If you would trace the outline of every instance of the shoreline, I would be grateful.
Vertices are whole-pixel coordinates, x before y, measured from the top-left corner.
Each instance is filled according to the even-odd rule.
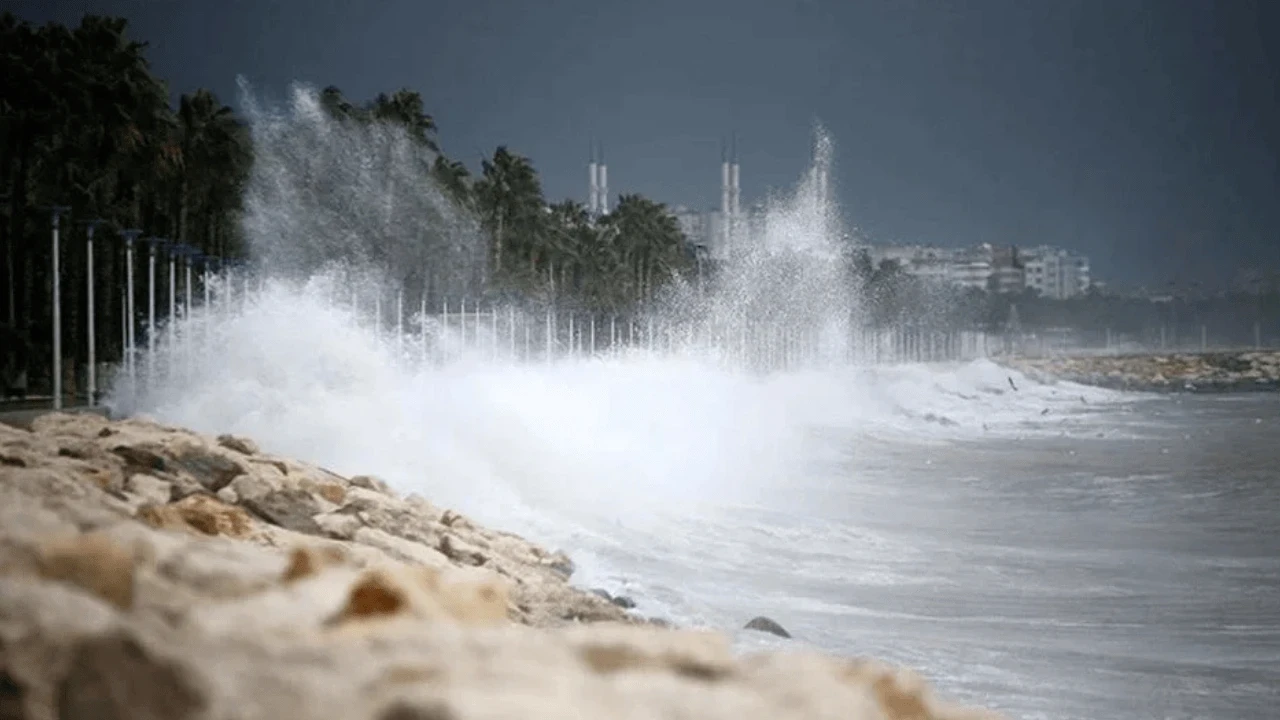
[[[198,718],[370,718],[556,717],[613,714],[624,705],[638,718],[690,714],[708,717],[814,717],[976,719],[999,715],[938,700],[916,673],[877,662],[788,649],[740,655],[724,632],[668,628],[571,583],[573,560],[507,532],[487,528],[416,495],[400,496],[374,476],[341,476],[311,464],[261,451],[249,438],[205,435],[136,418],[112,420],[93,413],[46,413],[24,430],[0,423],[0,705],[29,720],[147,717]]]
[[[1066,381],[1112,390],[1169,394],[1216,394],[1280,392],[1280,350],[1242,350],[1187,353],[1155,353],[1112,355],[1064,356],[1041,358],[1001,358],[996,361],[1004,367],[1022,372],[1032,379],[1043,382]]]

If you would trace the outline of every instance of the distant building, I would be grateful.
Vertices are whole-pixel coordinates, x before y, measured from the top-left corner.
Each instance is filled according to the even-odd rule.
[[[1044,297],[1056,299],[1065,299],[1081,295],[1088,291],[1091,284],[1091,268],[1087,257],[1074,254],[1062,249],[1046,246],[1041,246],[1021,251],[1024,268],[1026,287],[1034,290]]]
[[[1280,272],[1266,272],[1252,268],[1239,270],[1231,283],[1232,292],[1259,295],[1280,292]]]
[[[895,262],[909,275],[938,283],[992,292],[1014,294],[1021,292],[1025,286],[1024,272],[1018,251],[1014,247],[984,244],[970,248],[946,248],[922,245],[869,245],[865,246],[874,267],[885,261]]]
[[[990,290],[993,267],[991,260],[975,253],[958,259],[951,266],[950,277],[952,284],[964,288],[984,290]]]

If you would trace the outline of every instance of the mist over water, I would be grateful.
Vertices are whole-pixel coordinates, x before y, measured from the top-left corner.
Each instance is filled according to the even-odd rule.
[[[484,243],[477,219],[457,207],[433,179],[430,172],[437,155],[414,143],[404,128],[394,124],[336,120],[327,112],[320,94],[307,85],[292,85],[286,103],[272,106],[254,96],[248,84],[241,79],[242,102],[251,125],[255,161],[245,199],[246,213],[244,224],[255,262],[271,276],[303,279],[323,273],[348,272],[350,282],[366,285],[378,283],[460,296],[483,280]]]
[[[429,177],[429,162],[393,131],[344,125],[325,117],[314,91],[299,86],[279,108],[246,98],[258,157],[246,203],[257,274],[217,285],[211,305],[195,309],[141,367],[156,369],[136,386],[117,384],[111,405],[203,431],[251,435],[266,451],[295,456],[341,472],[378,474],[396,487],[571,553],[578,565],[575,582],[631,594],[644,614],[732,630],[757,613],[776,617],[803,643],[915,665],[948,691],[1028,717],[1170,717],[1182,707],[1206,709],[1202,717],[1248,717],[1280,670],[1265,663],[1267,648],[1280,648],[1280,619],[1247,591],[1280,553],[1274,534],[1259,540],[1271,554],[1236,556],[1214,533],[1236,537],[1279,503],[1263,463],[1237,465],[1238,490],[1205,500],[1205,483],[1218,477],[1198,454],[1222,436],[1241,443],[1234,462],[1255,457],[1269,408],[1234,409],[1200,430],[1183,409],[1160,400],[1066,384],[1042,384],[988,361],[862,367],[842,355],[858,325],[838,215],[830,199],[831,138],[818,130],[813,167],[791,192],[771,199],[764,221],[738,231],[738,251],[712,288],[674,287],[640,320],[679,321],[682,342],[514,359],[501,342],[543,325],[542,316],[511,313],[511,324],[449,325],[405,307],[402,335],[392,309],[399,291],[482,295],[484,245],[474,220],[451,206]],[[761,343],[760,322],[803,329],[823,350],[792,370],[764,372],[733,360],[734,343]],[[1214,622],[1252,627],[1260,643],[1246,647],[1214,634]],[[1218,603],[1203,588],[1222,586],[1244,600]],[[1223,515],[1204,520],[1194,513],[1219,504]],[[1177,684],[1190,673],[1207,696]],[[1195,614],[1198,635],[1175,625]],[[746,633],[745,646],[779,642]],[[1182,548],[1199,548],[1200,560],[1187,561]]]
[[[174,344],[163,343],[144,365],[163,369],[115,402],[199,429],[247,433],[273,449],[331,465],[340,472],[378,472],[400,487],[502,523],[507,512],[619,521],[656,513],[681,517],[703,508],[749,502],[819,462],[819,432],[837,428],[860,433],[932,436],[944,427],[937,418],[974,432],[980,413],[988,429],[1018,422],[1020,401],[1005,394],[1006,373],[988,363],[941,372],[910,368],[857,370],[838,366],[852,326],[854,301],[837,213],[829,197],[833,140],[818,127],[812,167],[792,192],[771,198],[763,223],[737,229],[729,265],[705,291],[677,284],[649,312],[687,323],[677,341],[642,351],[558,355],[548,362],[520,362],[484,351],[485,323],[450,331],[414,307],[402,309],[407,340],[391,329],[393,298],[415,282],[482,295],[483,239],[474,218],[451,204],[429,174],[432,155],[412,146],[404,132],[384,125],[347,123],[330,118],[315,90],[299,84],[282,105],[266,105],[244,89],[256,158],[247,196],[246,225],[258,274],[241,287],[229,280],[230,299],[193,310]],[[765,375],[725,362],[721,346],[764,340],[753,325],[762,322],[821,335],[819,368]],[[469,346],[443,363],[423,361],[418,344]]]

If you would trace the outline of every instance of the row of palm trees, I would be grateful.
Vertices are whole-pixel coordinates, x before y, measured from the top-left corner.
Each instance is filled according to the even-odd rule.
[[[124,19],[88,15],[73,29],[54,23],[36,27],[8,13],[0,14],[0,213],[0,232],[4,249],[0,325],[4,348],[3,364],[10,378],[27,366],[38,375],[51,351],[51,281],[50,208],[72,208],[62,223],[64,237],[82,234],[85,220],[102,223],[99,239],[116,237],[112,229],[135,228],[195,247],[207,255],[234,257],[244,251],[237,215],[251,160],[246,126],[210,92],[202,90],[180,97],[176,109],[170,106],[168,88],[152,74],[144,54],[145,44],[128,39]],[[87,258],[80,243],[63,242],[61,251],[64,353],[71,361],[85,359],[86,289]],[[93,273],[100,298],[119,298],[125,275],[123,252],[99,252]],[[121,357],[120,316],[104,313],[100,319],[99,357]]]
[[[360,123],[388,122],[403,127],[422,150],[432,154],[431,176],[457,206],[478,220],[489,242],[485,279],[486,291],[572,303],[590,308],[616,310],[652,301],[663,285],[690,272],[694,266],[693,250],[670,211],[662,204],[635,194],[621,194],[611,214],[593,219],[583,205],[570,199],[552,204],[545,198],[539,177],[530,160],[502,145],[481,162],[480,174],[474,177],[463,163],[441,154],[432,117],[424,112],[422,99],[416,92],[402,90],[360,106],[346,99],[338,88],[328,86],[320,94],[322,106],[338,121]]]
[[[252,178],[254,151],[249,124],[207,89],[181,95],[173,108],[167,85],[150,71],[144,43],[129,39],[123,18],[86,15],[74,29],[55,23],[36,26],[6,12],[0,15],[0,232],[4,249],[0,322],[4,366],[47,367],[51,349],[50,209],[63,206],[73,210],[63,221],[64,236],[81,233],[84,221],[101,222],[99,237],[115,237],[118,229],[138,228],[211,257],[243,258],[248,251],[243,224],[244,198]],[[418,93],[404,89],[359,105],[331,86],[321,93],[322,106],[335,118],[352,123],[384,123],[403,128],[429,167],[429,174],[441,190],[482,229],[488,242],[482,283],[487,292],[613,310],[644,304],[693,267],[691,249],[665,206],[637,195],[622,195],[610,215],[595,219],[577,202],[549,203],[530,160],[502,146],[482,162],[479,175],[440,152],[436,125]],[[61,252],[63,353],[71,363],[85,358],[85,259],[79,244],[64,241]],[[94,268],[97,291],[103,298],[120,298],[125,277],[124,253],[101,253]],[[120,316],[104,313],[99,319],[98,358],[120,358]]]

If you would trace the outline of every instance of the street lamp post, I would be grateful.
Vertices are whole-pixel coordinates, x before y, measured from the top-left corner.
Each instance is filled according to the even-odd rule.
[[[171,353],[175,347],[176,331],[176,258],[181,252],[181,245],[174,244],[168,246],[168,274],[169,296],[168,329],[170,349]]]
[[[156,270],[157,248],[163,246],[167,241],[162,238],[152,236],[145,239],[148,246],[148,322],[147,326],[148,336],[147,379],[149,383],[154,382],[156,330]]]
[[[163,238],[153,236],[144,239],[148,246],[148,269],[149,273],[148,284],[148,352],[153,355],[155,351],[156,303],[156,271],[157,249],[164,246],[167,241]]]
[[[97,226],[104,221],[95,219],[86,221],[86,276],[87,316],[86,320],[87,330],[87,404],[92,407],[96,405],[96,330],[95,307],[94,257],[94,235]]]
[[[125,365],[130,378],[131,386],[136,388],[136,373],[134,353],[135,343],[134,288],[134,242],[141,234],[141,230],[133,229],[120,230],[120,235],[125,240],[126,254],[126,288],[125,309],[126,317],[125,330],[126,346],[124,350]]]
[[[60,286],[60,239],[59,235],[61,214],[71,211],[68,207],[57,206],[49,208],[52,214],[52,321],[53,361],[52,365],[53,377],[53,408],[57,410],[62,408],[62,369],[61,346],[61,309]]]
[[[213,269],[217,267],[217,258],[207,255],[202,257],[203,262],[201,275],[203,291],[203,307],[208,311],[211,300],[211,288],[210,281],[213,273]]]
[[[189,320],[191,316],[192,308],[192,288],[191,284],[192,272],[192,265],[195,259],[195,253],[189,247],[185,253],[184,272],[184,291],[185,297],[184,301],[183,314],[184,321]]]

